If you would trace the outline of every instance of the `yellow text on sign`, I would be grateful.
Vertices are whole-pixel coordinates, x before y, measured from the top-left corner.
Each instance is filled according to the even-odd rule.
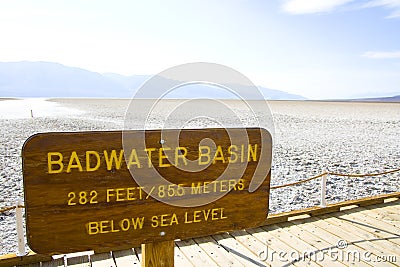
[[[108,170],[119,170],[122,168],[128,169],[133,168],[148,168],[157,167],[164,168],[174,166],[188,165],[186,155],[188,151],[186,147],[178,147],[174,148],[163,147],[159,148],[146,148],[144,152],[146,152],[146,158],[140,158],[135,148],[130,151],[128,159],[126,161],[124,150],[106,150],[100,151],[90,150],[79,153],[76,150],[69,153],[63,153],[55,151],[47,153],[47,172],[50,174],[56,174],[64,172],[69,173],[74,171],[83,172],[93,172],[98,170],[103,166]],[[259,156],[257,153],[258,145],[254,144],[242,145],[231,145],[227,147],[217,146],[214,152],[209,146],[199,146],[197,153],[198,157],[197,164],[202,165],[221,163],[242,163],[246,162],[257,161]],[[152,163],[152,154],[156,155],[158,160]],[[169,158],[167,152],[172,152],[173,158]]]
[[[222,193],[230,191],[242,191],[246,189],[244,179],[219,179],[213,181],[193,182],[187,187],[183,184],[171,184],[154,186],[147,188],[148,195],[143,187],[139,186],[135,187],[111,188],[106,189],[103,191],[94,190],[80,191],[72,191],[67,193],[67,202],[68,206],[85,205],[103,203],[147,200],[154,194],[161,198],[166,198],[181,197],[187,194],[194,195],[217,193]]]
[[[228,219],[228,218],[225,214],[225,208],[214,208],[212,209],[206,209],[190,211],[185,212],[180,218],[176,213],[155,215],[148,220],[144,217],[139,217],[125,218],[121,220],[113,220],[91,221],[86,224],[87,234],[92,235],[113,233],[130,231],[141,230],[148,223],[150,227],[154,228],[171,226],[181,224],[186,224],[210,222]]]

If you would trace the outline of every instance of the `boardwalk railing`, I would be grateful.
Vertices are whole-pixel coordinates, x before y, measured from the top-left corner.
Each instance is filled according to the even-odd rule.
[[[355,178],[366,177],[370,177],[384,175],[393,173],[398,172],[400,171],[400,169],[394,169],[396,170],[392,170],[378,173],[366,174],[345,174],[334,172],[329,172],[329,171],[303,180],[287,184],[274,186],[271,186],[270,189],[277,189],[286,187],[293,186],[308,182],[316,179],[321,178],[321,182],[320,201],[320,206],[322,207],[326,207],[326,187],[327,177],[330,175],[334,176],[351,177]]]
[[[364,174],[347,174],[332,172],[328,171],[318,175],[299,181],[291,183],[281,185],[271,186],[270,190],[293,186],[305,183],[314,180],[321,178],[320,204],[320,207],[326,207],[326,185],[327,179],[329,175],[335,176],[350,177],[355,178],[366,177],[370,177],[384,175],[393,173],[400,172],[400,169],[396,169],[392,170],[378,173]],[[7,207],[0,208],[0,214],[12,210],[16,209],[16,226],[17,234],[18,250],[16,254],[18,256],[26,256],[29,252],[25,248],[25,238],[23,228],[23,213],[22,209],[25,208],[23,204],[21,199],[18,199],[15,205]]]

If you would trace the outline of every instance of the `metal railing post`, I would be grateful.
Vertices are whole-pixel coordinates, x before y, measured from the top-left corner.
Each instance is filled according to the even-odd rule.
[[[22,208],[23,204],[21,199],[18,199],[16,202],[16,225],[18,246],[18,250],[16,254],[18,256],[23,256],[27,254],[26,250],[25,249],[25,240],[23,226],[23,219]]]
[[[321,193],[320,198],[321,196],[320,203],[320,207],[326,207],[326,185],[328,173],[327,173],[321,177]]]

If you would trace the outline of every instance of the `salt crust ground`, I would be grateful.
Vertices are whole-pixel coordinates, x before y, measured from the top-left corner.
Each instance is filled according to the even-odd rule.
[[[272,111],[275,128],[272,175],[272,185],[284,184],[290,182],[302,180],[327,170],[344,173],[373,173],[400,168],[400,103],[358,103],[270,101],[269,104]],[[124,119],[129,100],[86,99],[54,99],[49,102],[40,99],[43,106],[39,113],[34,109],[34,118],[30,118],[30,114],[25,114],[32,108],[28,106],[20,111],[25,113],[14,119],[7,118],[6,111],[2,110],[0,134],[0,207],[14,205],[15,198],[23,198],[21,163],[20,153],[22,145],[27,138],[36,132],[61,131],[109,130],[122,130],[124,126]],[[400,173],[376,177],[358,178],[328,177],[327,185],[327,199],[328,203],[399,191],[400,187]],[[270,198],[270,213],[299,209],[319,204],[319,179],[294,187],[272,190]],[[0,214],[0,255],[16,251],[15,211]],[[240,113],[240,122],[234,119],[230,120],[222,110],[212,110],[215,118],[231,126],[250,126],[255,124],[248,109],[240,101],[227,101],[229,107]],[[149,126],[155,128],[161,127],[167,110],[177,105],[179,101],[167,100],[149,118]],[[198,118],[187,121],[179,121],[179,116],[170,125],[183,125],[187,128],[197,128],[219,126],[214,120]],[[215,106],[206,102],[200,102],[196,106],[184,111],[186,116],[190,117],[206,107],[208,111]],[[133,124],[140,128],[143,120],[138,118]],[[0,103],[7,103],[19,100],[8,100]],[[136,111],[134,107],[130,112]]]

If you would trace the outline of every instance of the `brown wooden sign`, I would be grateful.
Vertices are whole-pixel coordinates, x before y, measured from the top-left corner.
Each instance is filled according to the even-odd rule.
[[[241,129],[214,129],[88,132],[60,133],[47,133],[34,135],[25,142],[22,153],[28,242],[31,249],[38,253],[57,254],[88,250],[103,251],[134,247],[144,243],[190,238],[258,226],[267,218],[268,209],[271,155],[271,136],[266,130],[257,128]]]

